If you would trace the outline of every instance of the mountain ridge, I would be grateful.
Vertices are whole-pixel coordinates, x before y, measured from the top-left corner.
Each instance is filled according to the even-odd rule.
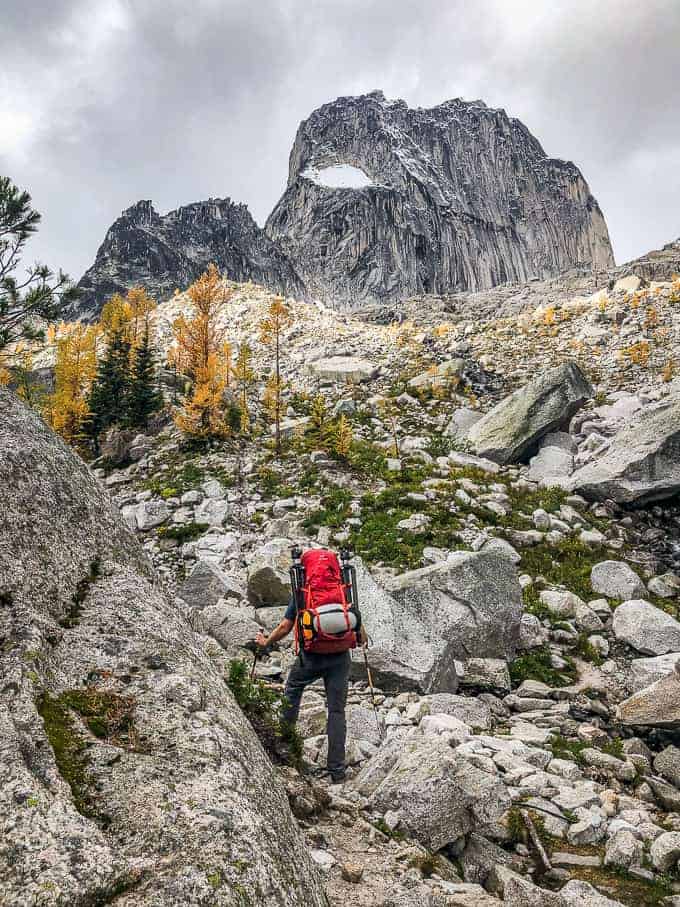
[[[300,124],[290,157],[288,187],[264,227],[296,264],[310,291],[333,296],[337,305],[368,301],[390,301],[419,293],[485,289],[498,284],[551,276],[577,264],[610,267],[614,262],[604,218],[580,171],[573,164],[547,157],[540,143],[522,123],[502,110],[454,98],[432,108],[409,108],[404,101],[387,101],[381,92],[342,98],[321,106]],[[371,187],[339,193],[305,176],[310,167],[326,167],[342,163],[358,167],[373,180]]]
[[[106,297],[140,283],[161,300],[189,284],[212,261],[235,281],[253,280],[276,292],[307,299],[316,297],[338,308],[354,308],[366,303],[393,304],[414,295],[485,289],[498,285],[551,277],[575,266],[599,269],[612,268],[614,261],[604,216],[575,164],[546,156],[540,142],[521,121],[480,101],[449,100],[431,108],[411,108],[402,100],[388,101],[379,90],[366,95],[343,97],[317,108],[300,125],[290,154],[287,186],[262,229],[258,226],[245,205],[219,198],[196,202],[159,215],[146,199],[125,210],[109,229],[94,262],[78,282],[84,296],[69,314],[73,317],[96,315]],[[360,176],[358,184],[325,182],[322,171],[341,170]]]
[[[176,288],[183,289],[199,276],[211,262],[240,281],[254,280],[282,293],[304,294],[304,288],[292,265],[257,225],[245,204],[233,202],[230,198],[211,198],[175,208],[164,215],[158,214],[151,200],[141,200],[127,208],[109,229],[97,253],[95,261],[78,283],[83,295],[68,313],[71,317],[96,316],[107,298],[114,293],[123,291],[140,284],[160,299],[169,298]]]

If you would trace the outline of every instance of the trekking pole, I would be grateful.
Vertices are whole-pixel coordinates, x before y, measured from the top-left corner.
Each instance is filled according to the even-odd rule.
[[[260,650],[258,646],[254,651],[254,655],[250,673],[250,680],[253,681],[255,673],[257,662],[259,658],[259,654]]]
[[[366,671],[370,692],[372,705],[376,720],[379,735],[381,742],[384,738],[384,730],[378,714],[377,705],[375,701],[375,695],[370,668],[367,655],[366,647],[366,643],[362,643],[362,649]]]
[[[255,673],[256,667],[258,661],[260,656],[261,650],[260,646],[256,644],[253,657],[253,660],[250,673],[250,680],[253,681]],[[264,632],[263,627],[260,627],[260,632]]]

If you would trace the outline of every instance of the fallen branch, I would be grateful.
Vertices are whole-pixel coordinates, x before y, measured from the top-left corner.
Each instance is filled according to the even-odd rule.
[[[521,809],[520,814],[523,822],[527,830],[530,841],[534,848],[543,867],[543,872],[549,872],[552,868],[549,858],[541,842],[532,819],[527,810]]]

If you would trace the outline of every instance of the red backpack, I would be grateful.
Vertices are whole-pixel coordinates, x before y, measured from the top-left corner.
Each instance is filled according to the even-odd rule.
[[[344,581],[337,555],[333,552],[323,549],[313,549],[305,552],[301,558],[304,580],[296,625],[296,644],[306,652],[321,654],[341,653],[357,646],[358,617],[348,600],[348,587]]]

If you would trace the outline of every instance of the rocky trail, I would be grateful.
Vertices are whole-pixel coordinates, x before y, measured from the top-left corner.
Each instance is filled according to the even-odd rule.
[[[319,904],[394,907],[565,907],[680,904],[680,439],[680,380],[674,375],[680,340],[680,287],[670,264],[661,273],[614,275],[610,284],[574,296],[569,278],[553,301],[519,290],[506,303],[444,299],[391,324],[294,303],[295,322],[285,336],[285,376],[289,386],[282,458],[274,458],[268,434],[191,449],[169,421],[147,436],[113,430],[89,469],[8,391],[0,388],[0,478],[8,491],[0,522],[0,614],[2,710],[0,905],[311,905]],[[353,548],[378,710],[376,723],[362,661],[356,652],[348,703],[348,781],[336,786],[317,774],[325,763],[325,707],[322,688],[306,692],[299,723],[304,771],[271,762],[225,684],[232,659],[252,660],[251,642],[258,628],[276,626],[288,601],[290,548],[294,544]],[[252,337],[271,294],[247,283],[237,286],[224,322],[234,345]],[[277,690],[294,655],[288,642],[258,661],[256,675]],[[341,414],[352,427],[353,455],[345,460],[328,447],[323,429]],[[180,294],[159,307],[155,327],[161,346],[187,300]],[[175,376],[162,375],[170,401]]]

